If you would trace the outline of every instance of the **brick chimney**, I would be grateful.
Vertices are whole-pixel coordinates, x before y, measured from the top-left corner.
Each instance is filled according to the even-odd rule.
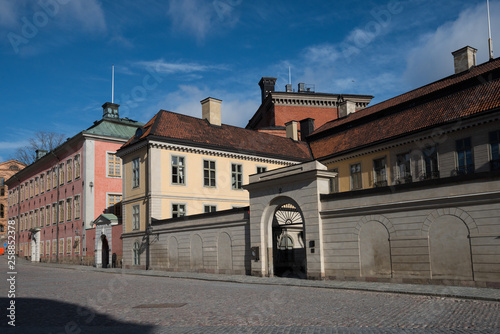
[[[275,91],[275,85],[277,78],[269,77],[262,77],[260,81],[259,82],[259,86],[261,87],[262,101],[263,102],[269,93]]]
[[[286,137],[289,138],[290,138],[295,141],[298,141],[298,129],[297,125],[299,123],[296,121],[290,121],[286,123],[285,122],[286,130]]]
[[[207,120],[211,125],[221,126],[221,106],[222,100],[217,99],[209,97],[199,102],[202,104],[202,118]]]
[[[339,118],[344,117],[356,111],[355,106],[356,108],[355,102],[346,100],[342,102],[341,102],[339,106]]]
[[[310,118],[307,118],[300,121],[301,140],[304,141],[306,140],[304,139],[314,131],[314,119]]]
[[[473,48],[469,46],[466,46],[456,51],[452,52],[454,58],[454,62],[455,74],[465,71],[469,70],[471,67],[476,66],[476,55],[477,49]]]

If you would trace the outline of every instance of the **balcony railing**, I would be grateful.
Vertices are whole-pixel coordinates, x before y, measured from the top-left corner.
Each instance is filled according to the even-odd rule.
[[[475,169],[473,164],[468,164],[470,165],[460,166],[455,169],[456,175],[465,175],[474,173],[474,171]]]

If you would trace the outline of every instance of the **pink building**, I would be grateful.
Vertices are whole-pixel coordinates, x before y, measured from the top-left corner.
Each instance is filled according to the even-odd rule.
[[[52,151],[37,151],[37,160],[11,177],[6,183],[9,187],[9,197],[8,214],[9,220],[14,220],[17,228],[16,243],[16,254],[36,262],[78,263],[105,267],[113,264],[113,258],[118,264],[122,255],[121,228],[112,228],[121,224],[122,173],[120,159],[114,154],[135,132],[143,124],[126,118],[119,118],[118,105],[106,102],[103,106],[103,118],[87,129],[77,134]]]

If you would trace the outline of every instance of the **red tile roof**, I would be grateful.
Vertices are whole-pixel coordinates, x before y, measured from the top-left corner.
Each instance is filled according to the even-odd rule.
[[[489,62],[472,68],[465,72],[456,74],[354,113],[346,117],[326,123],[307,138],[315,159],[319,159],[342,154],[347,152],[401,136],[444,124],[464,117],[468,117],[500,107],[500,57]]]
[[[293,161],[307,161],[312,159],[308,145],[304,142],[296,142],[288,138],[283,138],[268,134],[227,125],[216,126],[212,125],[206,120],[193,117],[164,110],[160,110],[142,129],[142,133],[139,137],[135,136],[132,138],[121,148],[122,150],[134,144],[147,138],[162,141],[204,147],[237,153],[261,156],[270,158],[283,159]]]

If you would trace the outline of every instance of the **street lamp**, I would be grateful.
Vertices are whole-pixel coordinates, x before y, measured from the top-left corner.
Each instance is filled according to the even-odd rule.
[[[153,228],[151,224],[149,224],[146,229],[146,252],[146,270],[149,270],[150,264],[150,236],[153,232]]]

